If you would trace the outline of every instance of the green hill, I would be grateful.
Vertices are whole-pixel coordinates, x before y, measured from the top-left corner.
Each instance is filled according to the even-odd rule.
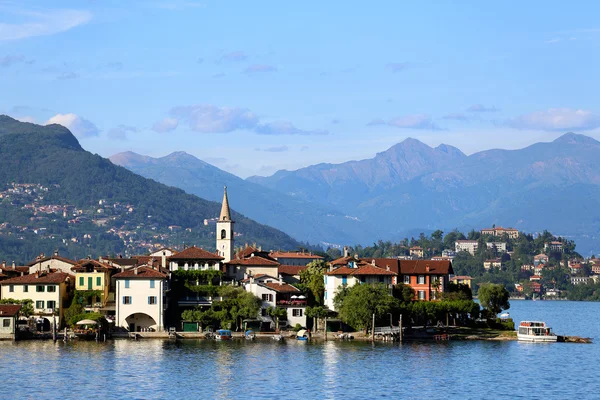
[[[27,261],[40,252],[48,253],[58,248],[62,254],[73,257],[83,257],[89,255],[147,252],[152,245],[180,246],[195,244],[214,251],[214,225],[209,221],[219,215],[220,204],[202,199],[135,174],[83,149],[69,130],[59,125],[42,126],[18,121],[6,116],[0,116],[0,155],[3,161],[0,171],[0,186],[5,185],[0,205],[0,247],[6,260]],[[237,244],[256,243],[266,248],[281,248],[294,249],[302,245],[282,232],[251,220],[233,211]],[[235,203],[244,199],[230,198],[231,204],[235,209]],[[35,184],[30,189],[18,184]]]

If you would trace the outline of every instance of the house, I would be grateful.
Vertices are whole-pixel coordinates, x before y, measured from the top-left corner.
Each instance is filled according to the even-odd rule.
[[[593,262],[591,265],[591,271],[595,274],[597,275],[600,274],[600,263],[598,262]]]
[[[38,329],[45,331],[49,331],[54,320],[54,316],[58,316],[57,327],[63,326],[63,322],[65,307],[73,293],[74,280],[74,276],[63,272],[51,272],[45,271],[32,273],[6,280],[0,282],[1,298],[4,299],[11,298],[17,300],[32,299],[34,310],[33,316],[39,324]]]
[[[501,259],[495,258],[497,259],[492,259],[484,261],[483,265],[485,270],[488,271],[492,269],[502,269],[502,263]]]
[[[530,286],[532,290],[533,293],[541,294],[542,290],[542,286],[541,283],[534,281],[535,282],[530,282]]]
[[[582,272],[582,267],[581,263],[571,262],[569,260],[568,265],[569,269],[571,273],[572,274],[576,274],[580,273],[581,270]]]
[[[29,273],[29,266],[15,266],[14,260],[10,266],[7,266],[5,261],[3,261],[0,267],[0,280],[12,278],[24,275]]]
[[[410,286],[415,292],[415,300],[423,300],[427,301],[436,299],[439,293],[447,291],[447,287],[450,275],[454,273],[451,262],[447,261],[417,260],[400,260],[400,272],[398,276],[399,281]]]
[[[544,244],[544,251],[559,252],[563,253],[563,243],[558,241],[552,241]]]
[[[271,279],[266,279],[262,281],[258,281],[253,278],[249,278],[244,286],[245,290],[250,292],[262,299],[261,312],[261,318],[267,318],[267,309],[270,307],[277,307],[286,309],[287,315],[287,325],[292,326],[299,324],[306,328],[307,317],[305,312],[307,303],[304,293],[294,286],[286,283],[281,280]]]
[[[487,249],[494,249],[498,252],[506,252],[507,250],[507,244],[504,242],[487,242],[486,245]]]
[[[379,283],[387,285],[391,288],[394,279],[398,274],[387,269],[380,268],[370,263],[350,261],[347,266],[341,266],[324,273],[324,283],[325,287],[324,300],[325,306],[331,310],[335,310],[333,299],[340,288],[353,286],[357,284],[377,284]]]
[[[308,267],[304,266],[300,266],[280,265],[278,268],[278,276],[281,276],[284,282],[292,284],[300,282],[300,272],[308,268]]]
[[[469,276],[454,276],[449,279],[451,283],[458,284],[467,285],[470,289],[472,286],[471,287],[472,282],[472,278]]]
[[[529,277],[530,281],[539,281],[541,280],[541,276],[537,275],[533,275]]]
[[[474,256],[478,249],[478,241],[474,240],[459,240],[455,242],[455,249],[456,253],[463,251],[469,252],[470,254]]]
[[[165,294],[168,287],[168,275],[148,266],[137,266],[114,275],[116,290],[116,317],[115,326],[126,329],[131,332],[138,332],[147,330],[164,331],[164,315],[166,307]]]
[[[180,252],[173,254],[169,257],[169,271],[176,271],[180,269],[185,270],[222,270],[221,262],[225,259],[223,257],[194,246],[187,248]]]
[[[278,277],[278,268],[280,267],[280,263],[272,259],[252,253],[251,255],[245,258],[236,259],[232,260],[225,264],[226,275],[236,280],[240,280],[259,274],[263,274]]]
[[[314,261],[322,260],[324,257],[307,252],[302,251],[300,252],[288,252],[276,251],[270,253],[269,256],[277,261],[282,265],[299,266],[305,266]]]
[[[36,272],[47,270],[48,268],[52,271],[63,272],[68,274],[71,273],[71,269],[77,262],[73,260],[62,257],[59,254],[56,250],[52,256],[46,256],[42,253],[33,261],[28,264],[29,270],[29,274]]]
[[[443,256],[443,255],[441,256],[435,256],[431,258],[431,260],[436,261],[452,261],[453,259],[453,257]]]
[[[110,300],[112,314],[114,314],[115,308],[114,287],[111,287],[111,276],[119,271],[119,269],[109,264],[89,259],[79,261],[76,265],[71,268],[75,275],[75,289],[79,291],[98,291],[101,295],[88,298],[90,303],[84,306],[87,312],[92,312],[108,311],[106,308]]]
[[[161,267],[164,268],[168,268],[168,260],[175,252],[172,248],[163,247],[150,253],[148,257],[156,258],[161,260]]]
[[[541,263],[536,266],[533,267],[533,274],[536,275],[543,275],[543,270],[548,267],[546,267],[546,264]]]
[[[521,271],[525,272],[526,271],[534,271],[535,266],[532,264],[523,264],[521,267]]]
[[[489,228],[483,229],[480,231],[481,235],[489,235],[501,237],[504,233],[505,234],[511,239],[516,239],[519,235],[519,231],[516,229],[511,228],[493,227],[494,228]]]
[[[549,257],[545,254],[542,253],[535,256],[534,257],[534,265],[537,265],[541,263],[547,264],[549,261]]]
[[[573,285],[588,284],[592,282],[592,278],[590,277],[571,277],[570,280],[571,284]]]
[[[0,305],[0,340],[17,340],[17,320],[18,314],[22,307],[22,305],[13,305],[6,304],[4,305]]]
[[[446,257],[450,259],[453,259],[456,255],[456,251],[448,249],[444,249],[443,251],[442,249],[442,257]]]
[[[424,252],[422,247],[418,246],[414,246],[409,249],[409,251],[410,255],[419,258],[423,258],[424,256]]]

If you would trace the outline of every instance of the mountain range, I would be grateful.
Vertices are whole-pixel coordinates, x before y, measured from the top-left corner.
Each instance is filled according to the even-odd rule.
[[[111,157],[114,162],[142,175],[208,198],[216,196],[225,176],[229,177],[227,183],[243,200],[243,212],[257,220],[267,222],[299,239],[339,244],[367,244],[380,240],[397,240],[416,233],[442,229],[478,230],[493,224],[512,227],[532,233],[546,229],[576,241],[581,254],[597,252],[600,247],[596,242],[600,226],[600,142],[581,134],[567,133],[552,142],[535,144],[519,150],[486,150],[467,156],[455,147],[443,144],[433,148],[411,137],[368,159],[337,164],[322,163],[293,171],[281,170],[268,177],[256,176],[243,180],[184,153],[176,153],[158,159],[132,154],[122,154]],[[272,216],[273,206],[260,207],[266,197],[277,202],[280,214]]]
[[[222,185],[220,202],[212,202],[140,176],[101,157],[84,150],[70,131],[62,126],[54,124],[43,126],[18,121],[7,116],[0,116],[0,156],[3,161],[0,171],[0,185],[29,184],[41,184],[47,192],[24,204],[19,196],[10,192],[0,200],[0,217],[3,223],[0,229],[0,246],[7,257],[31,257],[30,251],[50,253],[59,247],[66,256],[84,257],[94,250],[113,254],[126,251],[133,239],[138,237],[142,247],[154,243],[173,246],[183,244],[174,242],[176,238],[214,250],[214,225],[206,222],[218,217],[223,190]],[[303,245],[281,231],[258,223],[233,210],[238,242],[256,243],[270,249],[295,249]],[[46,241],[36,241],[36,250],[22,244],[31,238],[37,240],[40,232],[45,232]],[[59,215],[42,211],[29,212],[43,205],[61,209]],[[93,210],[89,218],[81,218],[72,210]],[[175,230],[182,231],[179,235],[172,234]],[[13,253],[6,254],[9,247]]]

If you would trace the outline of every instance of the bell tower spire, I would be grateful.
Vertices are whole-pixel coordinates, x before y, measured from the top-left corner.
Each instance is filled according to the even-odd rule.
[[[227,188],[225,185],[221,210],[219,218],[216,224],[216,248],[219,255],[224,258],[224,262],[230,262],[234,257],[234,228],[233,230],[234,221],[231,220],[231,216],[227,192]]]

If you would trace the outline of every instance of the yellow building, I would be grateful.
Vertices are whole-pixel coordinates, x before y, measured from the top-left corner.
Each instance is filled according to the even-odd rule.
[[[455,284],[460,284],[467,285],[470,289],[471,287],[472,278],[469,276],[455,276],[450,278],[450,282],[451,282]]]
[[[110,296],[111,288],[111,275],[118,271],[115,267],[95,260],[86,259],[78,262],[72,269],[75,274],[75,289],[78,291],[99,291],[101,296],[92,296],[88,299],[90,304],[84,304],[86,309],[95,309],[95,311],[106,306]]]

